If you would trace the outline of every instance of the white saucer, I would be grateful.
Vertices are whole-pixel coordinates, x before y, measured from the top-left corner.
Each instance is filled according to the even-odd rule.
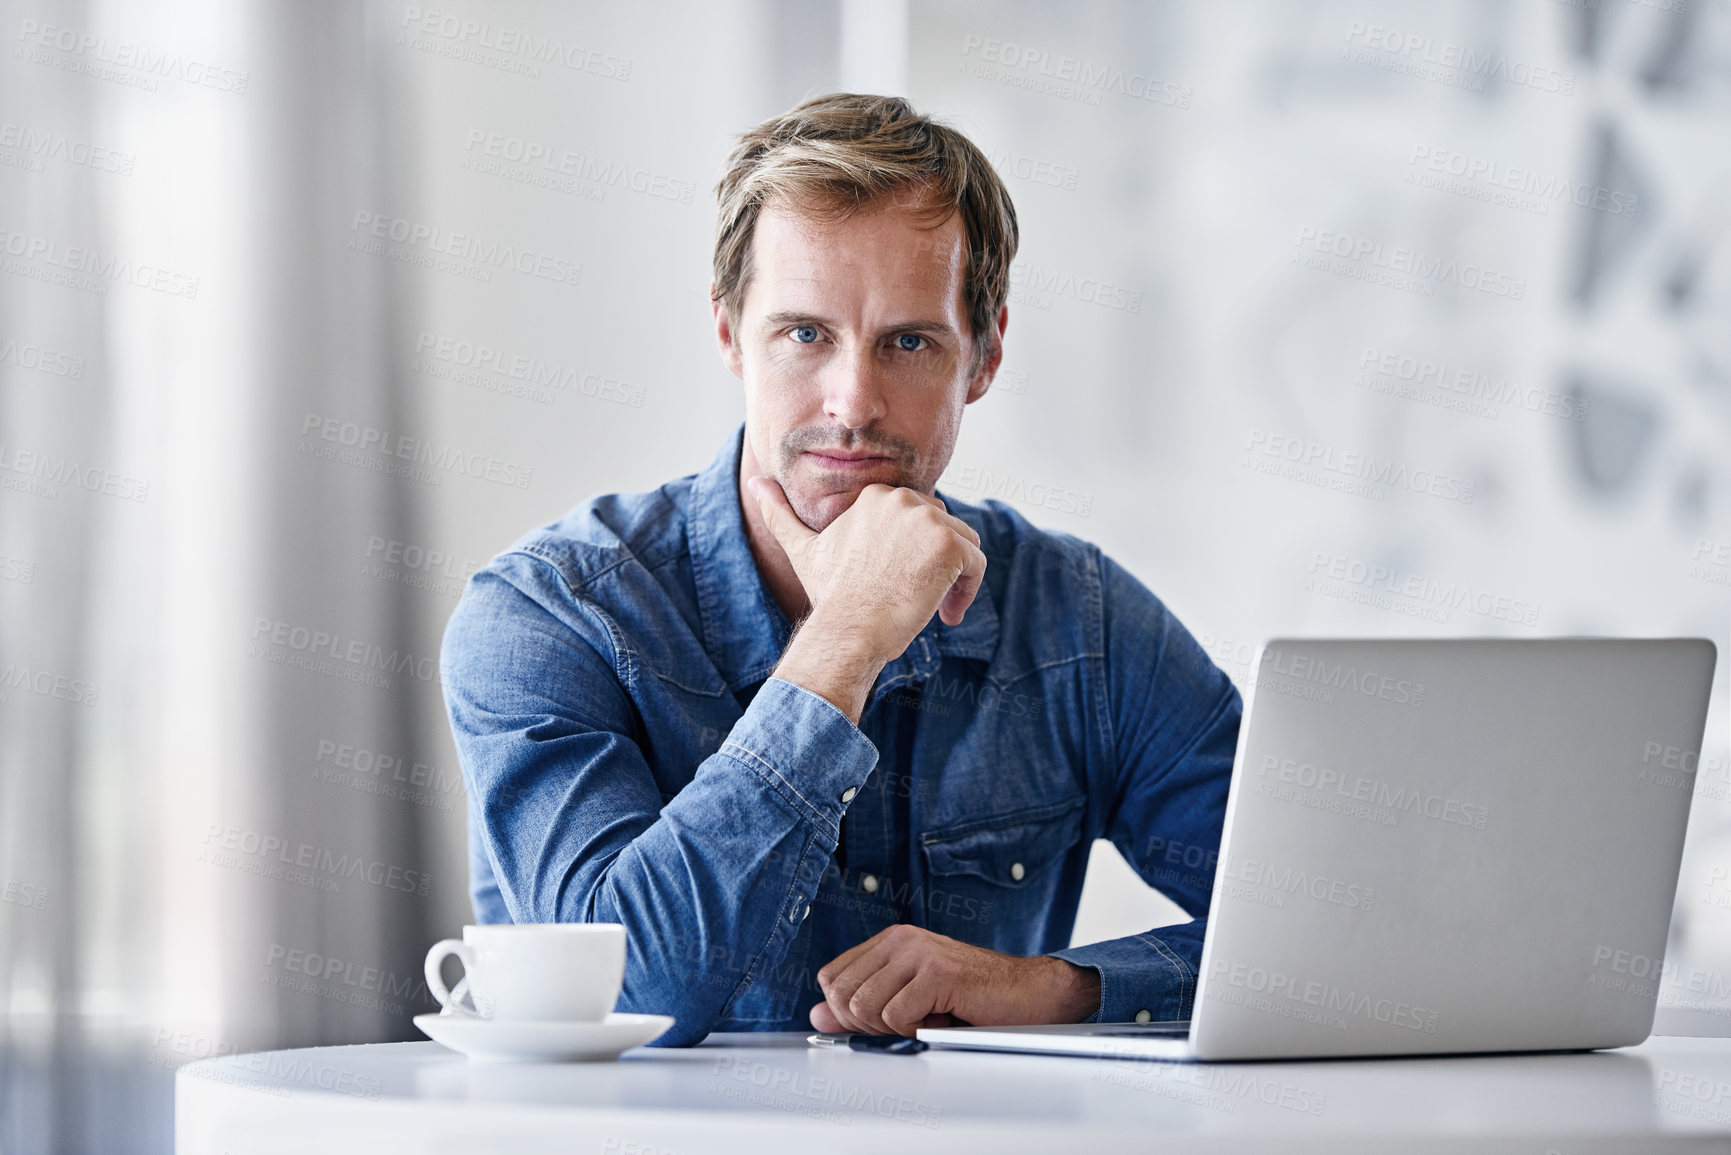
[[[434,1040],[475,1060],[536,1062],[613,1060],[624,1050],[653,1041],[674,1024],[674,1017],[662,1015],[611,1013],[601,1022],[538,1021],[502,1022],[447,1014],[427,1013],[414,1016],[415,1025]]]

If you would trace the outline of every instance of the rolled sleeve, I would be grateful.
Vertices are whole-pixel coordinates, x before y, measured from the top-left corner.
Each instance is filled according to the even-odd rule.
[[[627,961],[619,1009],[676,1015],[677,1022],[656,1045],[686,1045],[700,1040],[734,1001],[780,964],[814,898],[834,852],[847,803],[868,780],[878,761],[878,749],[838,708],[806,688],[775,677],[764,682],[714,754],[700,762],[691,780],[667,801],[635,735],[637,722],[609,640],[614,631],[600,608],[574,599],[563,603],[520,573],[525,589],[493,572],[476,578],[447,628],[444,656],[446,701],[471,800],[475,853],[490,869],[476,892],[495,919],[522,922],[617,922],[627,927]]]
[[[777,793],[790,807],[827,828],[833,842],[839,838],[840,823],[849,801],[864,786],[880,755],[874,745],[842,711],[821,696],[793,682],[771,676],[760,689],[722,747],[719,753],[763,778],[765,787]]]
[[[1206,919],[1121,938],[1053,952],[1053,957],[1096,970],[1101,982],[1100,1008],[1085,1022],[1137,1022],[1146,1011],[1147,1021],[1164,1022],[1187,1020],[1193,1013],[1202,940]]]

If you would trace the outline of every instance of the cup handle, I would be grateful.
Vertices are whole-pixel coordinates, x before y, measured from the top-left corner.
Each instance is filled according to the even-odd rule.
[[[469,974],[466,972],[456,983],[451,985],[449,993],[452,1001],[467,1010],[476,1010],[473,997],[469,990],[470,979]]]
[[[446,939],[437,943],[429,950],[424,967],[424,976],[428,990],[444,1009],[443,1013],[476,1018],[483,1017],[453,996],[443,980],[441,972],[442,963],[448,955],[456,955],[463,963],[466,978],[475,965],[473,949],[469,944],[457,939]]]

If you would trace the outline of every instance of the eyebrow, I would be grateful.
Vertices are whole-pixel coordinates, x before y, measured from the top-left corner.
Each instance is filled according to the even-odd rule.
[[[954,327],[943,321],[916,319],[888,326],[885,331],[944,334],[956,333]],[[764,319],[765,323],[772,326],[810,324],[831,325],[828,319],[813,314],[789,311],[768,314]]]

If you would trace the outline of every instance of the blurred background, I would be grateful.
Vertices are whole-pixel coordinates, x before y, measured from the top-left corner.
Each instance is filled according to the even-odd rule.
[[[1707,635],[1722,647],[1661,1003],[1731,1028],[1731,815],[1725,658],[1731,602],[1731,5],[1727,0],[1464,0],[1448,3],[831,0],[594,4],[10,1],[0,6],[0,1129],[5,1152],[169,1150],[174,1068],[233,1050],[415,1038],[424,948],[467,922],[462,783],[439,693],[438,640],[467,575],[520,535],[597,492],[646,489],[704,467],[743,414],[740,389],[714,352],[707,299],[714,184],[733,135],[808,96],[835,89],[900,93],[971,134],[1007,179],[1023,225],[1003,373],[967,416],[943,492],[1005,500],[1041,525],[1094,540],[1162,596],[1242,686],[1258,641],[1276,632],[1365,635]],[[1077,941],[1146,929],[1175,910],[1098,847]]]

